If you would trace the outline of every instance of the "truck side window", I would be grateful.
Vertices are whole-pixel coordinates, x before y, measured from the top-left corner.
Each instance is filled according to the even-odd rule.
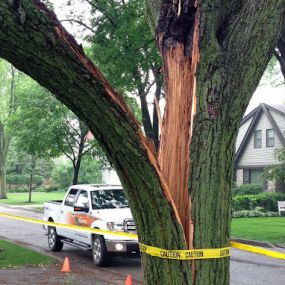
[[[71,189],[69,192],[69,193],[66,198],[65,201],[64,205],[67,206],[73,206],[74,204],[74,199],[78,191],[77,189]]]
[[[83,207],[87,207],[89,206],[88,203],[88,195],[87,191],[82,190],[78,196],[78,198],[76,202],[74,204],[77,206]]]

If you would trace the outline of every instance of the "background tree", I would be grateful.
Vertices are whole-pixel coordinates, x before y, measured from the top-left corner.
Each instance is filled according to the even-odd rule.
[[[27,153],[18,148],[12,140],[11,146],[9,150],[9,154],[7,164],[7,180],[8,190],[12,192],[26,192],[30,189],[31,183],[31,156],[27,155]],[[43,182],[50,180],[53,167],[53,163],[51,160],[34,157],[35,161],[35,164],[33,168],[33,180],[32,186],[33,190],[36,188],[41,186]]]
[[[80,174],[78,178],[78,184],[94,184],[98,183],[98,184],[102,183],[102,164],[99,160],[95,159],[90,155],[84,156],[80,170]],[[60,160],[56,161],[52,171],[51,178],[56,187],[62,189],[68,188],[72,179],[73,173],[73,166],[70,160]]]
[[[0,64],[0,83],[1,81],[0,90],[0,151],[0,199],[6,199],[6,166],[8,153],[11,140],[11,136],[7,132],[6,125],[9,119],[16,109],[15,91],[16,71],[14,67],[1,59]]]
[[[145,4],[143,0],[118,1],[110,0],[82,0],[81,2],[89,3],[91,10],[91,24],[87,23],[83,15],[78,15],[75,10],[71,10],[70,15],[65,19],[61,20],[61,22],[69,21],[81,25],[89,30],[90,34],[87,38],[92,47],[87,49],[89,55],[99,67],[110,83],[119,93],[124,95],[129,94],[135,95],[140,101],[143,127],[146,135],[154,141],[156,147],[158,147],[159,135],[159,120],[156,105],[161,100],[162,80],[160,72],[161,66],[161,62],[156,44],[145,16]],[[153,97],[153,108],[149,108],[148,102]],[[79,1],[66,1],[71,5]],[[152,120],[150,109],[153,113]],[[149,99],[147,99],[148,95],[152,95]]]
[[[265,168],[264,172],[263,174],[266,179],[275,181],[275,185],[277,193],[278,192],[285,192],[285,150],[284,148],[282,149],[276,149],[275,152],[275,157],[279,160],[280,164],[278,165],[268,166],[270,167]]]
[[[96,141],[89,139],[87,135],[89,131],[86,125],[81,121],[70,111],[62,104],[54,98],[52,94],[32,80],[26,76],[25,82],[18,86],[18,100],[20,107],[13,116],[10,125],[10,132],[14,134],[17,147],[23,150],[34,159],[30,160],[35,161],[34,157],[56,157],[63,154],[72,162],[73,168],[73,173],[72,184],[77,184],[80,167],[83,156],[89,153],[96,145]],[[35,164],[32,161],[31,166]],[[34,176],[31,173],[31,178]]]
[[[269,0],[234,2],[214,1],[162,1],[156,35],[162,56],[166,81],[167,100],[165,126],[162,130],[162,141],[161,146],[164,150],[159,163],[155,152],[140,130],[139,125],[120,95],[114,91],[96,67],[86,56],[82,49],[64,29],[53,13],[37,0],[8,1],[0,0],[0,19],[7,19],[0,24],[0,55],[6,58],[45,86],[80,117],[88,126],[116,168],[131,206],[136,221],[140,243],[167,249],[206,248],[217,248],[229,245],[232,172],[235,140],[240,122],[249,101],[271,57],[283,24],[282,1]],[[229,258],[195,261],[191,267],[188,261],[161,259],[142,253],[142,259],[145,283],[150,284],[229,284]],[[173,187],[181,177],[179,169],[184,172],[180,187]],[[181,223],[185,209],[192,215]],[[172,134],[164,130],[181,130]],[[184,199],[186,207],[179,203]],[[185,171],[190,175],[185,178]]]

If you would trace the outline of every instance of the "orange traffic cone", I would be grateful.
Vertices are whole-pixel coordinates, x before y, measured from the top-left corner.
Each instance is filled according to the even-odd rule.
[[[125,283],[125,285],[132,285],[132,276],[129,274],[128,273]]]
[[[61,272],[71,272],[69,258],[67,257],[65,257],[62,269],[61,268]]]

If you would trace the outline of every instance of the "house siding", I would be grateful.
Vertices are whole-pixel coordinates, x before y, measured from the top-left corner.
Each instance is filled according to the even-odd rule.
[[[270,122],[264,113],[262,113],[259,120],[255,126],[254,130],[262,130],[262,148],[254,148],[254,136],[252,132],[248,140],[248,142],[244,149],[238,162],[237,168],[243,168],[252,167],[261,168],[268,165],[279,164],[279,161],[275,158],[274,154],[274,150],[283,146],[275,133],[274,142],[274,147],[266,147],[266,129],[271,129],[273,128]],[[276,112],[271,112],[271,114],[274,113],[274,119],[278,117],[278,120],[275,121],[279,127],[279,120],[281,119]],[[284,116],[283,118],[284,131],[285,131]]]
[[[270,112],[275,121],[281,132],[284,138],[285,132],[285,115],[281,115],[281,114],[276,112],[272,110],[270,110]]]
[[[252,118],[248,119],[245,123],[240,126],[238,134],[236,141],[236,151],[237,151],[247,131],[249,127],[252,120]]]

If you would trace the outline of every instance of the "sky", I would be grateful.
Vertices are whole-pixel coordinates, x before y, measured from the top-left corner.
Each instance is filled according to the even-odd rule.
[[[272,105],[281,104],[285,104],[285,87],[283,78],[280,70],[278,64],[275,65],[273,75],[270,76],[266,73],[261,80],[261,82],[254,93],[247,109],[246,114],[256,107],[261,103],[274,104]],[[52,0],[53,4],[54,4],[55,12],[60,20],[66,19],[68,14],[73,13],[74,17],[79,14],[84,15],[82,19],[85,23],[89,23],[90,18],[89,5],[85,2],[81,0],[75,0],[76,5],[70,6],[65,5],[69,0]],[[74,35],[79,43],[82,43],[82,30],[75,25],[72,25],[68,22],[61,22],[69,32]],[[151,102],[153,100],[148,100]]]

